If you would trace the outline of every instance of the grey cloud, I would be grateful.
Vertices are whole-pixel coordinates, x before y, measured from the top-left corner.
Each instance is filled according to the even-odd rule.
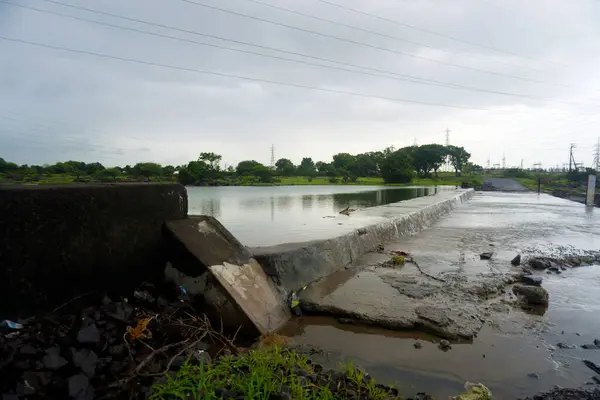
[[[561,162],[565,155],[550,148],[566,147],[570,141],[580,142],[581,159],[589,163],[595,134],[582,125],[598,107],[580,106],[423,85],[286,62],[150,36],[0,5],[0,35],[150,62],[384,97],[480,108],[490,112],[425,106],[273,85],[124,62],[0,41],[0,68],[0,115],[19,119],[17,124],[0,119],[0,156],[20,162],[36,163],[76,157],[121,164],[144,160],[182,164],[202,151],[218,151],[229,164],[250,158],[268,163],[270,143],[277,145],[277,155],[299,161],[304,155],[324,160],[339,151],[368,151],[386,146],[443,141],[445,127],[452,129],[451,140],[467,147],[481,164],[489,157],[498,161],[505,151],[510,163],[541,161],[548,165]],[[591,0],[570,4],[556,0],[545,6],[515,1],[465,2],[381,0],[367,6],[363,0],[332,1],[393,19],[537,59],[553,60],[561,64],[540,62],[457,42],[332,7],[317,1],[261,0],[265,2],[437,47],[423,47],[293,15],[242,0],[193,0],[200,2],[413,55],[505,74],[563,84],[559,86],[544,85],[445,65],[321,37],[210,10],[180,1],[110,1],[69,3],[177,27],[399,73],[494,90],[548,98],[559,101],[599,104],[597,71],[600,6]],[[26,1],[21,4],[183,38],[285,57],[301,58],[73,10],[37,0]],[[575,115],[565,122],[555,122],[567,115]]]

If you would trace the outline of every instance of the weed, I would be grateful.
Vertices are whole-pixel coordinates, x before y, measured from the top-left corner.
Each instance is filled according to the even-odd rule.
[[[350,390],[374,400],[397,398],[388,390],[375,384],[363,370],[356,369],[351,361],[346,365],[344,379],[333,381],[331,376],[314,372],[307,356],[297,353],[278,344],[261,347],[238,356],[225,356],[217,359],[215,363],[194,365],[189,360],[181,366],[175,377],[166,377],[164,382],[153,386],[153,392],[150,398],[155,400],[170,399],[216,399],[235,394],[253,400],[268,400],[272,394],[287,392],[293,399],[306,400],[323,400],[346,399]]]

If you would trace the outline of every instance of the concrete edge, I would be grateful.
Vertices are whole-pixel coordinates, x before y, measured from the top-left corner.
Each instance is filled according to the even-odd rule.
[[[361,229],[334,238],[301,243],[284,244],[275,246],[250,249],[256,259],[262,266],[266,273],[270,276],[283,292],[287,293],[301,288],[313,282],[345,267],[364,254],[408,234],[414,233],[430,225],[444,215],[450,212],[455,206],[471,199],[474,193],[473,189],[462,190],[450,199],[444,199],[415,211],[371,225]]]

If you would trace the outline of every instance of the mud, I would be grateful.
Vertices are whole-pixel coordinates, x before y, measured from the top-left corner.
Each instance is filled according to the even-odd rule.
[[[367,254],[355,261],[353,267],[315,283],[301,293],[301,303],[310,312],[344,318],[343,325],[306,322],[302,332],[293,333],[300,340],[332,347],[363,360],[376,377],[398,381],[414,391],[425,391],[441,398],[453,394],[467,381],[483,382],[499,398],[514,399],[552,390],[553,386],[580,387],[594,383],[595,373],[582,363],[585,358],[600,365],[600,351],[580,346],[594,344],[594,339],[600,339],[600,325],[595,316],[600,307],[600,269],[595,265],[600,242],[600,214],[578,204],[546,195],[494,193],[479,193],[470,203],[464,204],[430,228],[385,247],[384,252]],[[549,306],[534,306],[512,292],[515,282],[548,291]],[[388,263],[392,250],[409,252],[416,262],[393,267]],[[442,338],[450,339],[452,349],[444,353],[437,346]],[[415,347],[406,337],[418,338],[425,334],[434,334]],[[532,269],[529,260],[547,260],[541,270]],[[481,259],[481,253],[492,252],[491,259]],[[521,255],[520,265],[511,265],[517,255]],[[575,347],[558,347],[561,342]],[[310,331],[321,331],[320,338]],[[403,330],[394,334],[389,330]],[[340,333],[355,330],[352,334]]]

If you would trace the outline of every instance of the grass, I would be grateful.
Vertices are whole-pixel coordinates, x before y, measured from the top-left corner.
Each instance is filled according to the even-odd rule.
[[[344,399],[352,397],[353,393],[364,393],[374,400],[390,399],[391,394],[383,388],[375,385],[374,381],[366,378],[366,372],[356,369],[352,363],[347,364],[343,373],[350,387],[354,386],[353,390],[340,388],[340,380],[324,382],[317,384],[301,377],[307,374],[313,374],[313,367],[307,356],[295,352],[279,344],[261,347],[238,356],[222,356],[212,364],[194,365],[188,361],[180,368],[175,377],[167,377],[165,383],[154,385],[151,399],[157,400],[168,399],[217,399],[223,396],[223,389],[227,389],[230,395],[241,396],[250,400],[268,400],[272,394],[286,392],[294,399],[302,400],[306,399],[317,400]]]
[[[353,182],[351,181],[343,182],[342,178],[337,178],[335,182],[331,183],[328,177],[315,177],[311,178],[304,176],[299,176],[287,177],[282,176],[274,178],[275,183],[263,183],[255,182],[255,179],[241,179],[237,181],[233,181],[236,185],[243,186],[280,186],[303,185],[371,185],[376,186],[385,184],[382,177],[362,177]],[[411,183],[403,184],[391,184],[391,186],[428,186],[447,185],[460,186],[463,181],[471,181],[473,177],[456,177],[452,172],[440,172],[438,177],[428,178],[415,178]],[[0,174],[0,183],[9,184],[29,183],[42,185],[47,184],[59,184],[72,183],[77,180],[75,176],[67,174],[39,175],[35,177],[25,176],[23,180],[19,181],[13,181]],[[162,178],[153,178],[149,181],[153,183],[173,183],[175,179],[171,180]],[[126,182],[137,181],[128,177],[122,177],[113,182]],[[92,177],[82,177],[82,180],[87,180],[95,182],[100,182]]]
[[[292,176],[294,177],[277,177],[278,182],[273,185],[288,185],[385,185],[382,177],[365,177],[359,178],[354,182],[343,182],[339,177],[337,183],[331,183],[327,177],[313,177],[315,178]],[[470,177],[457,177],[452,173],[440,172],[438,178],[415,178],[411,183],[401,184],[390,184],[393,186],[424,186],[451,185],[460,186],[465,179],[470,180]]]

